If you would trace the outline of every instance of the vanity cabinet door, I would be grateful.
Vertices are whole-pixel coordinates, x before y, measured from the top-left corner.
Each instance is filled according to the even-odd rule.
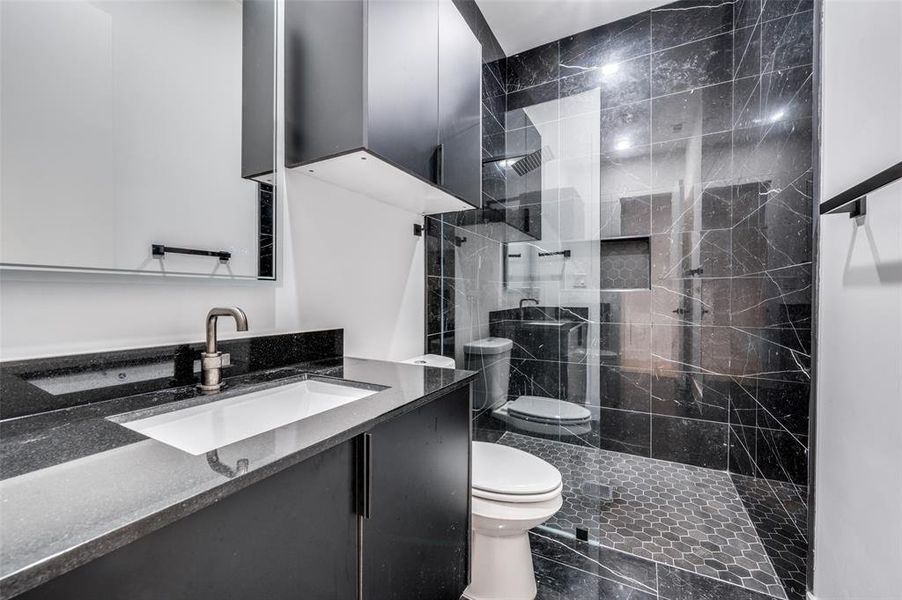
[[[368,442],[369,488],[362,512],[362,591],[364,600],[458,600],[468,583],[470,496],[470,386],[450,393],[406,414],[379,425],[370,432]]]
[[[439,0],[439,119],[439,154],[437,160],[437,184],[475,207],[481,206],[481,183],[482,179],[481,140],[482,131],[481,116],[481,46],[452,0]]]
[[[319,454],[263,480],[22,595],[21,600],[105,599],[109,600],[347,600],[357,595],[357,518],[354,502],[354,456],[351,441]]]

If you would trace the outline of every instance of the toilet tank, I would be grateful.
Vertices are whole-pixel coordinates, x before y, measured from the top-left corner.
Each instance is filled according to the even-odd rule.
[[[464,345],[465,363],[465,369],[480,372],[474,383],[473,390],[473,410],[479,410],[499,407],[507,400],[510,366],[511,349],[513,344],[511,340],[505,338],[489,337],[472,342]]]

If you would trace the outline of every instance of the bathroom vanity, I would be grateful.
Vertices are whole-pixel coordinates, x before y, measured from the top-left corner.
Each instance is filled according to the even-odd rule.
[[[82,401],[69,407],[0,421],[4,518],[0,526],[2,548],[1,598],[268,598],[458,598],[469,582],[470,472],[470,372],[333,356],[312,358],[302,334],[221,343],[232,364],[224,369],[227,390],[212,396],[199,396],[192,386],[170,386],[160,377],[143,381],[144,393],[89,402],[113,394],[109,386],[92,390],[71,381],[85,381],[95,373],[126,372],[129,356],[96,356],[2,364],[2,391],[14,398],[8,411],[22,410],[21,404],[41,406],[39,399],[53,390],[60,402]],[[211,402],[226,404],[285,394],[300,386],[351,390],[354,400],[210,451],[199,434],[184,447],[155,421],[206,412]],[[340,332],[316,332],[319,346],[340,351]],[[150,355],[166,356],[173,348],[137,351],[132,360],[147,363]],[[255,368],[247,357],[270,358],[266,368]],[[141,420],[152,425],[137,433]]]

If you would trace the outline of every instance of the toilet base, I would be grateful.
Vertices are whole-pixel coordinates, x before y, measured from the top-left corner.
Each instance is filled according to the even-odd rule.
[[[472,580],[462,596],[469,600],[533,600],[536,596],[537,590],[528,535],[526,531],[505,535],[491,535],[475,530],[473,534]]]

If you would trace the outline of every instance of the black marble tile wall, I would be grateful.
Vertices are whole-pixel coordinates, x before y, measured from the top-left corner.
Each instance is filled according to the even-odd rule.
[[[537,355],[515,356],[509,395],[541,389],[564,400],[576,398],[594,411],[592,433],[562,440],[801,485],[806,484],[811,343],[812,254],[813,16],[811,0],[738,0],[721,3],[682,0],[507,57],[488,61],[484,70],[484,157],[499,157],[543,149],[543,164],[532,181],[513,182],[501,165],[485,172],[485,194],[494,201],[515,195],[541,209],[531,226],[544,250],[586,245],[594,259],[571,259],[569,264],[587,274],[578,287],[549,265],[538,263],[525,280],[511,280],[498,264],[509,247],[467,233],[446,216],[434,229],[427,253],[430,349],[463,359],[462,344],[489,335],[489,313],[514,308],[521,297],[537,296],[546,312],[556,306],[586,309],[586,386],[575,385],[559,354],[560,344],[546,344]],[[644,239],[648,249],[648,280],[623,278],[623,263],[604,251],[626,237]],[[496,324],[493,335],[512,335]]]
[[[258,279],[272,279],[276,276],[275,251],[275,187],[271,185],[258,183],[258,212],[259,225],[258,234]]]

